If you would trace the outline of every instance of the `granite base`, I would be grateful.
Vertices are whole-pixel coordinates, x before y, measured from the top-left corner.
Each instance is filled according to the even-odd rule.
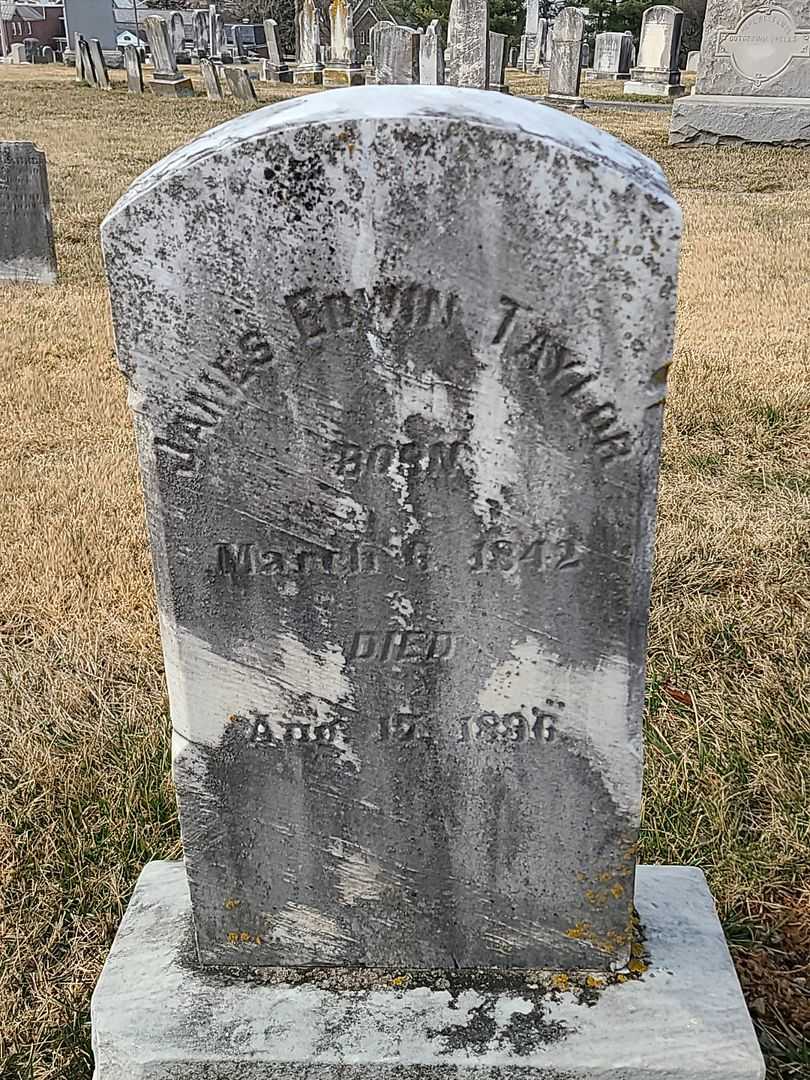
[[[670,144],[675,146],[738,144],[791,146],[799,148],[810,148],[810,98],[730,96],[692,94],[674,103],[669,140]]]
[[[638,866],[635,897],[647,954],[644,973],[633,976],[557,976],[495,971],[373,974],[360,969],[341,978],[326,968],[289,983],[274,968],[248,972],[195,966],[190,906],[184,869],[181,863],[153,862],[143,870],[94,994],[91,1009],[95,1080],[339,1080],[500,1080],[512,1074],[526,1080],[762,1080],[764,1065],[704,875],[691,867]]]
[[[194,91],[193,84],[190,78],[184,77],[172,80],[154,77],[149,85],[153,93],[160,96],[181,97],[187,97],[194,96]]]

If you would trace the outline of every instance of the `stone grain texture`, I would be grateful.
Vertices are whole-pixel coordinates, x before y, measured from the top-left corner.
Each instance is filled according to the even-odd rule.
[[[661,413],[672,340],[680,214],[658,165],[588,124],[507,95],[443,87],[375,87],[338,90],[265,108],[218,127],[145,173],[106,218],[102,232],[119,359],[129,383],[145,493],[175,739],[174,770],[200,955],[207,964],[562,967],[604,969],[627,958],[640,793],[645,639]]]
[[[713,95],[691,95],[674,102],[669,139],[670,145],[729,145],[740,144],[786,146],[801,148],[810,147],[810,100],[778,98],[772,99]]]
[[[45,153],[29,142],[5,142],[0,142],[0,280],[51,285],[56,283],[57,271]]]
[[[311,1080],[498,1080],[515,1075],[527,1080],[761,1080],[765,1071],[750,1020],[703,875],[695,868],[639,866],[636,875],[636,901],[646,936],[649,967],[642,978],[594,990],[548,990],[549,978],[538,975],[448,972],[442,983],[439,973],[402,979],[364,977],[360,989],[337,989],[342,979],[315,972],[295,986],[265,970],[245,979],[188,967],[191,925],[185,877],[181,864],[152,863],[144,870],[93,997],[91,1015],[97,1080],[290,1080],[305,1075]]]

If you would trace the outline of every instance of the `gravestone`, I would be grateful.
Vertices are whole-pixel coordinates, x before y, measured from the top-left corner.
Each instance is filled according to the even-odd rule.
[[[55,55],[52,47],[47,45],[42,47],[41,54],[41,62],[47,64],[53,63],[55,60]]]
[[[253,112],[202,136],[140,177],[102,225],[119,362],[130,384],[155,569],[174,737],[173,762],[186,864],[152,863],[142,875],[92,1001],[96,1080],[191,1078],[501,1080],[506,1076],[692,1080],[761,1080],[761,1059],[704,877],[693,868],[637,867],[645,640],[661,416],[674,319],[679,214],[659,166],[595,128],[527,101],[452,87],[379,87],[309,97]],[[624,969],[632,944],[644,977]],[[645,936],[632,943],[634,905]]]
[[[291,83],[293,78],[293,72],[283,59],[277,22],[273,19],[267,18],[263,23],[268,54],[267,59],[263,61],[261,69],[261,81],[277,83]]]
[[[486,89],[488,85],[489,61],[488,2],[484,0],[451,0],[448,21],[447,44],[449,55],[446,71],[446,83],[453,86]]]
[[[246,54],[244,44],[241,35],[241,28],[238,24],[233,26],[232,30],[233,42],[233,57],[243,60]]]
[[[57,279],[57,266],[54,244],[45,154],[29,142],[2,141],[0,145],[0,280],[53,285]]]
[[[209,58],[202,57],[200,60],[200,69],[207,96],[209,100],[222,101],[224,97],[219,76],[219,65],[214,64]]]
[[[257,99],[254,87],[247,70],[241,66],[230,65],[223,68],[227,86],[235,98],[242,101],[255,103]]]
[[[540,19],[537,32],[533,59],[531,66],[532,73],[538,74],[545,68],[547,60],[547,56],[549,48],[549,27],[547,19]]]
[[[629,70],[636,65],[636,49],[633,37],[632,31],[628,30],[624,30],[624,35],[627,39],[628,43],[627,47],[629,59],[628,64]]]
[[[698,70],[698,66],[700,57],[700,49],[688,52],[685,71],[690,74],[696,74]]]
[[[92,65],[94,84],[98,89],[110,90],[111,88],[105,57],[99,40],[95,38],[86,43]]]
[[[674,103],[669,141],[674,145],[740,143],[810,147],[810,10],[798,0],[781,0],[778,5],[753,8],[742,0],[709,0],[705,16],[699,72],[692,95]]]
[[[179,73],[176,58],[172,45],[169,27],[165,19],[159,16],[151,15],[145,17],[143,24],[149,43],[153,75],[150,85],[152,92],[159,95],[179,97],[184,96],[193,96],[193,86],[191,79]]]
[[[624,94],[628,96],[647,95],[666,98],[676,97],[684,93],[678,63],[683,20],[683,11],[667,5],[658,5],[646,9],[643,14],[640,41],[637,57],[637,66],[632,69],[630,79],[625,83]]]
[[[302,0],[296,19],[298,48],[297,61],[294,71],[293,81],[298,84],[307,85],[321,85],[323,81],[323,65],[320,59],[320,31],[318,13],[314,0]]]
[[[509,94],[509,89],[506,83],[505,72],[506,68],[508,39],[506,35],[489,31],[489,62],[488,89]]]
[[[170,25],[170,37],[171,45],[177,63],[188,63],[190,59],[186,46],[185,26],[182,15],[179,11],[175,11],[171,16]]]
[[[424,34],[420,36],[419,47],[419,82],[424,85],[441,85],[445,83],[444,52],[442,45],[442,31],[440,21],[433,19]]]
[[[361,85],[364,81],[359,61],[359,55],[355,47],[353,16],[350,0],[331,0],[329,7],[330,29],[330,44],[328,48],[328,60],[323,71],[323,82],[325,86],[346,86]]]
[[[602,32],[595,35],[593,66],[593,77],[601,79],[626,79],[630,69],[630,58],[629,40],[624,33],[614,32]]]
[[[21,42],[11,44],[9,52],[10,63],[15,64],[22,64],[29,63],[25,45]]]
[[[93,56],[92,56],[89,42],[85,38],[77,37],[76,42],[77,69],[81,74],[81,80],[92,87],[100,89],[102,85],[96,74]]]
[[[421,36],[413,29],[386,21],[375,24],[371,31],[371,54],[374,61],[377,85],[418,83],[420,79],[420,60]]]
[[[582,48],[584,29],[584,20],[580,11],[572,7],[565,7],[559,13],[554,24],[549,69],[548,92],[544,100],[551,104],[566,108],[584,108],[584,101],[579,94],[581,76]]]
[[[581,53],[581,66],[583,69],[590,66],[590,47],[587,41],[583,41]]]
[[[222,61],[224,53],[225,32],[223,16],[217,13],[215,5],[213,4],[209,6],[209,41],[210,57],[216,61]]]
[[[509,49],[509,66],[514,69],[517,69],[520,53],[519,47],[514,46]]]
[[[127,78],[127,89],[129,93],[142,94],[144,90],[144,84],[140,54],[139,50],[134,45],[126,45],[123,50],[124,56],[124,62]]]
[[[526,11],[524,32],[520,40],[520,48],[518,62],[521,70],[528,71],[536,48],[536,42],[540,20],[539,7],[539,0],[526,0]]]
[[[78,82],[84,82],[88,81],[84,66],[83,56],[80,44],[83,39],[82,36],[77,34],[74,40],[74,52],[73,57],[75,68],[75,80]]]
[[[198,60],[209,55],[209,35],[210,31],[209,14],[208,9],[195,9],[192,15],[192,27],[194,43],[194,58]]]

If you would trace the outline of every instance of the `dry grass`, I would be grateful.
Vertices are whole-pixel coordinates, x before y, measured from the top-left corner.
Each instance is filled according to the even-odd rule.
[[[0,529],[3,574],[0,578],[0,877],[3,960],[0,970],[0,1075],[6,1080],[89,1080],[88,998],[136,875],[145,860],[178,855],[177,829],[168,769],[168,722],[137,473],[122,381],[115,371],[97,238],[100,219],[131,179],[170,149],[235,112],[235,104],[131,98],[118,89],[106,95],[78,87],[65,70],[4,68],[0,72],[0,138],[33,138],[48,154],[61,279],[57,289],[0,287]],[[686,215],[676,356],[667,411],[651,641],[643,856],[649,860],[697,863],[709,876],[768,1055],[773,1078],[810,1077],[810,998],[809,643],[810,449],[810,153],[727,149],[675,152],[666,147],[665,114],[593,112],[589,117],[660,160],[670,177]]]

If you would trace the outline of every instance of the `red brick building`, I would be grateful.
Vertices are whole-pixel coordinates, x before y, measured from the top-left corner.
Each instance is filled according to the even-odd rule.
[[[8,55],[13,44],[21,43],[27,38],[35,38],[41,46],[47,45],[61,52],[61,42],[65,37],[65,30],[62,3],[33,4],[13,3],[0,3],[0,55]]]

